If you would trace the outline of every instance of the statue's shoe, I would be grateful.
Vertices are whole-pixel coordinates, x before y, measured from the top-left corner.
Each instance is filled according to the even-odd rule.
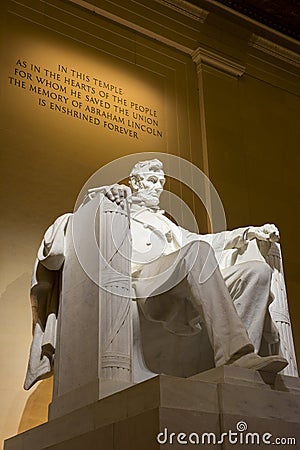
[[[278,373],[288,365],[288,361],[284,358],[278,355],[274,355],[270,356],[262,357],[254,353],[249,353],[243,356],[242,356],[232,363],[231,364],[232,366],[267,372]]]

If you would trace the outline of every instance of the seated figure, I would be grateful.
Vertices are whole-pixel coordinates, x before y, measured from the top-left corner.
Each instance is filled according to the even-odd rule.
[[[279,233],[275,225],[267,224],[260,227],[252,226],[215,234],[201,235],[189,232],[173,223],[158,206],[165,180],[162,163],[155,159],[136,163],[130,175],[130,187],[116,184],[90,190],[84,203],[92,200],[99,192],[121,208],[129,207],[130,224],[132,240],[131,276],[136,299],[143,321],[160,324],[166,331],[177,336],[197,336],[204,328],[212,353],[214,366],[231,365],[256,370],[261,370],[277,373],[288,365],[287,359],[278,354],[269,354],[279,350],[280,334],[270,315],[270,304],[273,298],[271,291],[273,269],[262,257],[248,262],[238,257],[254,242],[270,243],[278,241]],[[58,306],[54,299],[58,298],[58,278],[52,275],[59,272],[63,264],[64,233],[71,214],[59,218],[46,234],[38,258],[32,291],[34,312],[39,307],[36,298],[47,298],[47,312],[42,312],[43,320],[39,320],[32,346],[25,388],[31,387],[34,382],[50,374],[52,370],[55,346],[55,323]],[[51,246],[55,247],[51,264],[47,266],[47,259]],[[215,256],[221,250],[227,251],[227,257],[219,259]],[[262,343],[267,335],[267,346]],[[39,310],[36,315],[41,316]]]

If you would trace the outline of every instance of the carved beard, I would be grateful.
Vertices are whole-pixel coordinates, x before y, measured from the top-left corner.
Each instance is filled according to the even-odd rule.
[[[134,197],[138,198],[138,202],[143,202],[144,205],[151,208],[159,208],[159,200],[160,202],[159,196],[153,195],[153,191],[145,189],[139,189],[134,193]]]

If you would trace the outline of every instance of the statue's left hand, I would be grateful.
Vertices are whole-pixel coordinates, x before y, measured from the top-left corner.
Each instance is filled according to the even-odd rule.
[[[259,240],[273,242],[278,242],[280,239],[280,234],[278,228],[273,224],[264,224],[264,225],[256,227],[256,226],[249,227],[246,237],[249,240],[255,239],[255,238]]]

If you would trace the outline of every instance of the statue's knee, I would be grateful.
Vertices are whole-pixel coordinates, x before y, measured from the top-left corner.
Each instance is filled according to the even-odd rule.
[[[215,262],[215,256],[214,251],[210,244],[204,241],[193,241],[188,245],[187,250],[187,256],[193,260],[194,262],[198,262],[198,264],[202,265],[205,263],[210,263]]]
[[[267,284],[270,282],[272,274],[272,270],[270,266],[265,262],[263,261],[252,261],[248,263],[247,262],[250,271],[257,279],[260,283],[264,283]]]
[[[189,245],[191,250],[199,252],[202,254],[208,254],[212,249],[212,248],[208,242],[202,241],[198,240],[200,241],[192,241]]]

